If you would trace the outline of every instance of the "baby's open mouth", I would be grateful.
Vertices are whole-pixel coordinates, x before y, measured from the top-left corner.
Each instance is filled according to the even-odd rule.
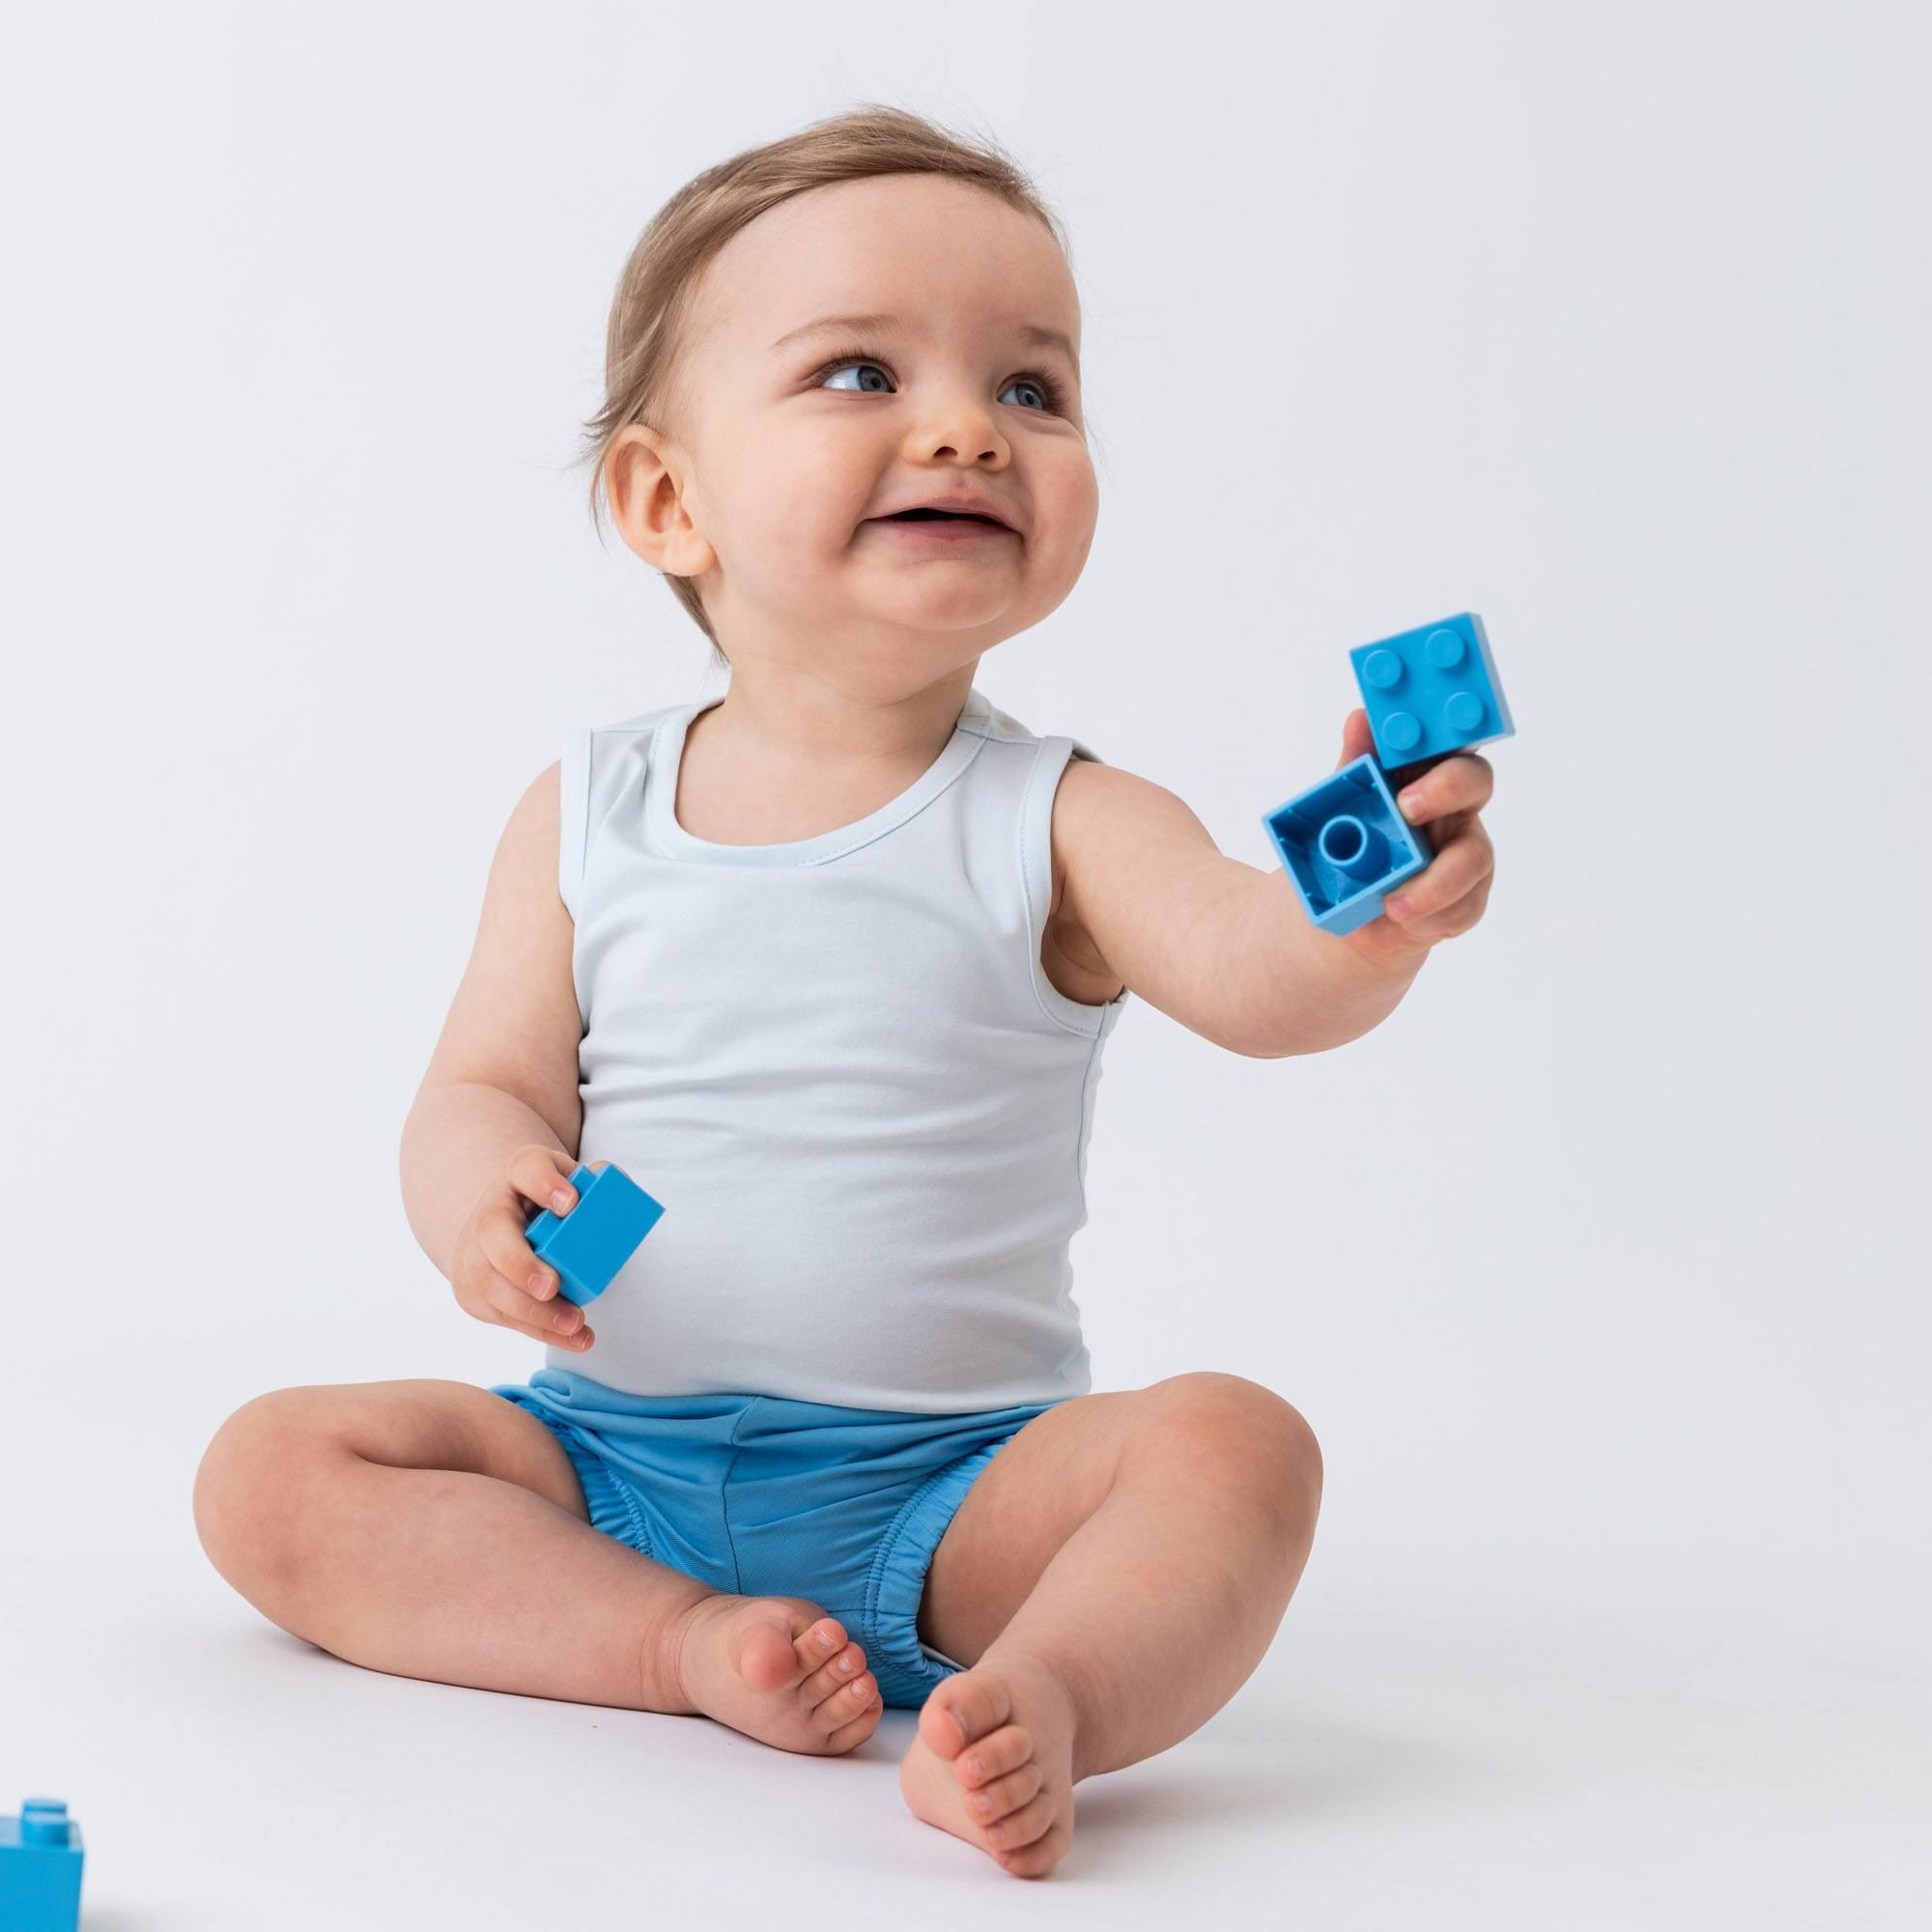
[[[884,522],[954,521],[974,523],[995,529],[1007,529],[1009,526],[992,518],[975,514],[922,508],[918,508],[871,520]]]
[[[993,529],[1005,529],[1006,526],[991,516],[974,516],[970,510],[895,510],[891,516],[874,516],[874,524],[919,524],[936,516],[944,516],[959,524],[989,524]]]

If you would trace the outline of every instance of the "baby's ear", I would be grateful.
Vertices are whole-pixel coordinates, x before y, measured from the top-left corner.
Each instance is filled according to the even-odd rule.
[[[655,569],[671,576],[699,577],[711,568],[716,554],[694,524],[683,503],[687,461],[665,435],[645,424],[631,423],[617,433],[604,458],[603,489],[610,515],[628,548]]]

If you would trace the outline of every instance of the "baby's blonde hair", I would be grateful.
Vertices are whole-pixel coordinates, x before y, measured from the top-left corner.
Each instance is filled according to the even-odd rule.
[[[602,531],[607,460],[617,436],[627,424],[641,422],[684,443],[688,411],[676,355],[702,269],[729,239],[761,213],[796,195],[831,184],[889,174],[938,174],[980,187],[1043,223],[1071,266],[1071,250],[1064,227],[1014,159],[989,135],[971,142],[910,111],[874,103],[814,123],[781,139],[741,153],[701,172],[668,200],[642,231],[620,274],[608,324],[604,407],[585,425],[588,440],[580,459],[592,465],[590,505],[593,522]],[[727,664],[694,581],[662,572],[679,601],[712,644],[715,664]]]

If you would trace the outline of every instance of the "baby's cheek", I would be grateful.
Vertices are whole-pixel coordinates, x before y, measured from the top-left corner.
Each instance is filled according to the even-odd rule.
[[[1053,478],[1053,487],[1044,496],[1041,523],[1049,544],[1080,560],[1084,559],[1095,532],[1099,502],[1096,479],[1084,456]]]
[[[1046,507],[1028,538],[1034,563],[1045,575],[1065,586],[1080,575],[1095,536],[1097,497],[1091,491]]]

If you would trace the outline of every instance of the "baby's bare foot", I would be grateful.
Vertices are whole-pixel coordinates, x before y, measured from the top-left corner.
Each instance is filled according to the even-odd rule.
[[[838,1754],[852,1749],[875,1731],[883,1707],[861,1647],[847,1641],[843,1627],[806,1599],[719,1594],[701,1600],[688,1611],[672,1640],[678,1678],[687,1700],[700,1712],[744,1733],[783,1749],[811,1754]]]
[[[1008,1871],[1022,1877],[1041,1877],[1059,1862],[1070,1841],[1074,1818],[1072,1762],[1076,1707],[1062,1682],[1044,1668],[997,1661],[950,1677],[929,1695],[921,1712],[917,1734],[900,1765],[901,1793],[916,1815],[987,1852]]]

